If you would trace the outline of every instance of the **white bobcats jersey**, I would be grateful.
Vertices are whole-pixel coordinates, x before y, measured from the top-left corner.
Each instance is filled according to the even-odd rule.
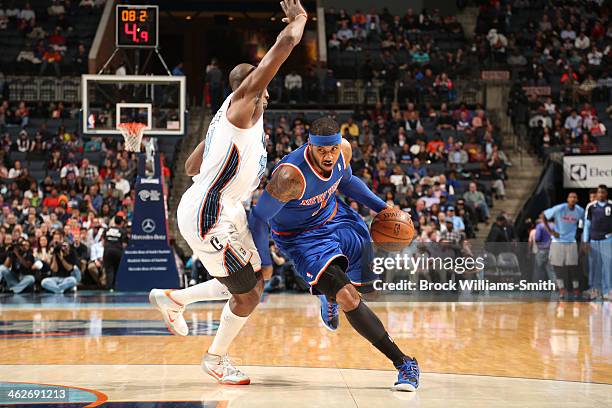
[[[194,185],[198,190],[208,196],[208,200],[218,201],[241,202],[247,200],[258,186],[266,168],[267,158],[262,115],[254,126],[248,129],[240,129],[230,123],[226,116],[231,100],[232,94],[230,94],[215,115],[210,124],[206,135],[203,159],[199,174],[193,177]]]

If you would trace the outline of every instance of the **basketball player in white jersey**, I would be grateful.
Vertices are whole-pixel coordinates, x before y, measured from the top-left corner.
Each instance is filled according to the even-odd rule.
[[[233,366],[227,357],[229,347],[259,302],[263,289],[264,276],[269,277],[272,268],[262,269],[261,262],[248,227],[247,218],[242,202],[248,199],[259,184],[267,163],[263,117],[269,95],[266,88],[302,37],[307,15],[299,0],[284,0],[281,4],[286,17],[282,20],[288,24],[278,37],[275,43],[257,67],[247,64],[240,64],[231,71],[229,79],[233,92],[225,101],[210,123],[205,140],[198,145],[185,164],[187,174],[193,177],[194,183],[183,195],[177,211],[177,218],[180,232],[211,275],[216,279],[181,290],[169,290],[153,289],[149,296],[150,302],[160,310],[170,331],[181,336],[188,335],[188,328],[183,316],[184,307],[193,302],[228,298],[228,290],[231,296],[223,309],[217,333],[202,362],[203,369],[221,384],[250,384],[249,377]]]

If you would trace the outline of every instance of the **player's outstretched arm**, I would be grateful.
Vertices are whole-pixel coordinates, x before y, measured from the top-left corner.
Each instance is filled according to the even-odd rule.
[[[284,207],[285,203],[294,199],[298,199],[302,196],[305,186],[303,179],[297,170],[290,166],[285,165],[281,165],[273,174],[264,192],[260,197],[256,205],[251,211],[249,218],[249,227],[253,237],[254,242],[260,256],[263,267],[272,265],[272,261],[269,248],[269,221]]]
[[[264,56],[260,63],[250,75],[245,79],[236,92],[238,97],[259,95],[268,85],[291,53],[293,49],[301,40],[307,19],[307,14],[299,0],[284,0],[280,3],[286,16],[283,20],[289,23],[278,36],[275,43],[272,47]]]
[[[347,140],[343,139],[341,147],[345,166],[345,171],[338,187],[338,190],[343,194],[355,200],[359,203],[377,212],[381,211],[388,207],[386,203],[369,189],[365,183],[358,177],[353,175],[350,164],[352,157],[352,150],[350,144]]]
[[[249,109],[245,110],[243,106],[237,106],[239,109],[229,109],[228,116],[232,123],[240,127],[248,127],[252,116],[253,108],[251,103],[254,98],[261,96],[282,65],[290,55],[293,49],[301,40],[307,19],[307,14],[299,0],[283,0],[281,5],[286,16],[283,20],[288,23],[278,36],[274,45],[265,55],[259,64],[246,78],[235,91],[232,100],[232,105],[248,104]]]

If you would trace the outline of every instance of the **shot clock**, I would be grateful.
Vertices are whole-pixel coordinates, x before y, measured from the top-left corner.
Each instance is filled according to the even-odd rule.
[[[158,45],[158,6],[142,5],[116,5],[116,46],[127,48],[156,48]]]

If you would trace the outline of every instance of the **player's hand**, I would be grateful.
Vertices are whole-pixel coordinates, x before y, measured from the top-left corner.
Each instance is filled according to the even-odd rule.
[[[560,237],[560,234],[558,232],[554,231],[552,231],[551,234],[553,237],[558,238]]]
[[[272,265],[267,265],[261,267],[260,271],[264,280],[264,281],[268,280],[272,277],[273,269]]]
[[[281,20],[288,24],[294,21],[298,16],[302,15],[307,18],[307,14],[300,2],[300,0],[283,0],[280,4],[286,17]]]
[[[391,203],[387,202],[385,202],[385,208],[379,212],[377,213],[373,210],[371,210],[371,213],[376,214],[378,214],[384,211],[389,210],[393,210],[395,209],[395,205]]]

